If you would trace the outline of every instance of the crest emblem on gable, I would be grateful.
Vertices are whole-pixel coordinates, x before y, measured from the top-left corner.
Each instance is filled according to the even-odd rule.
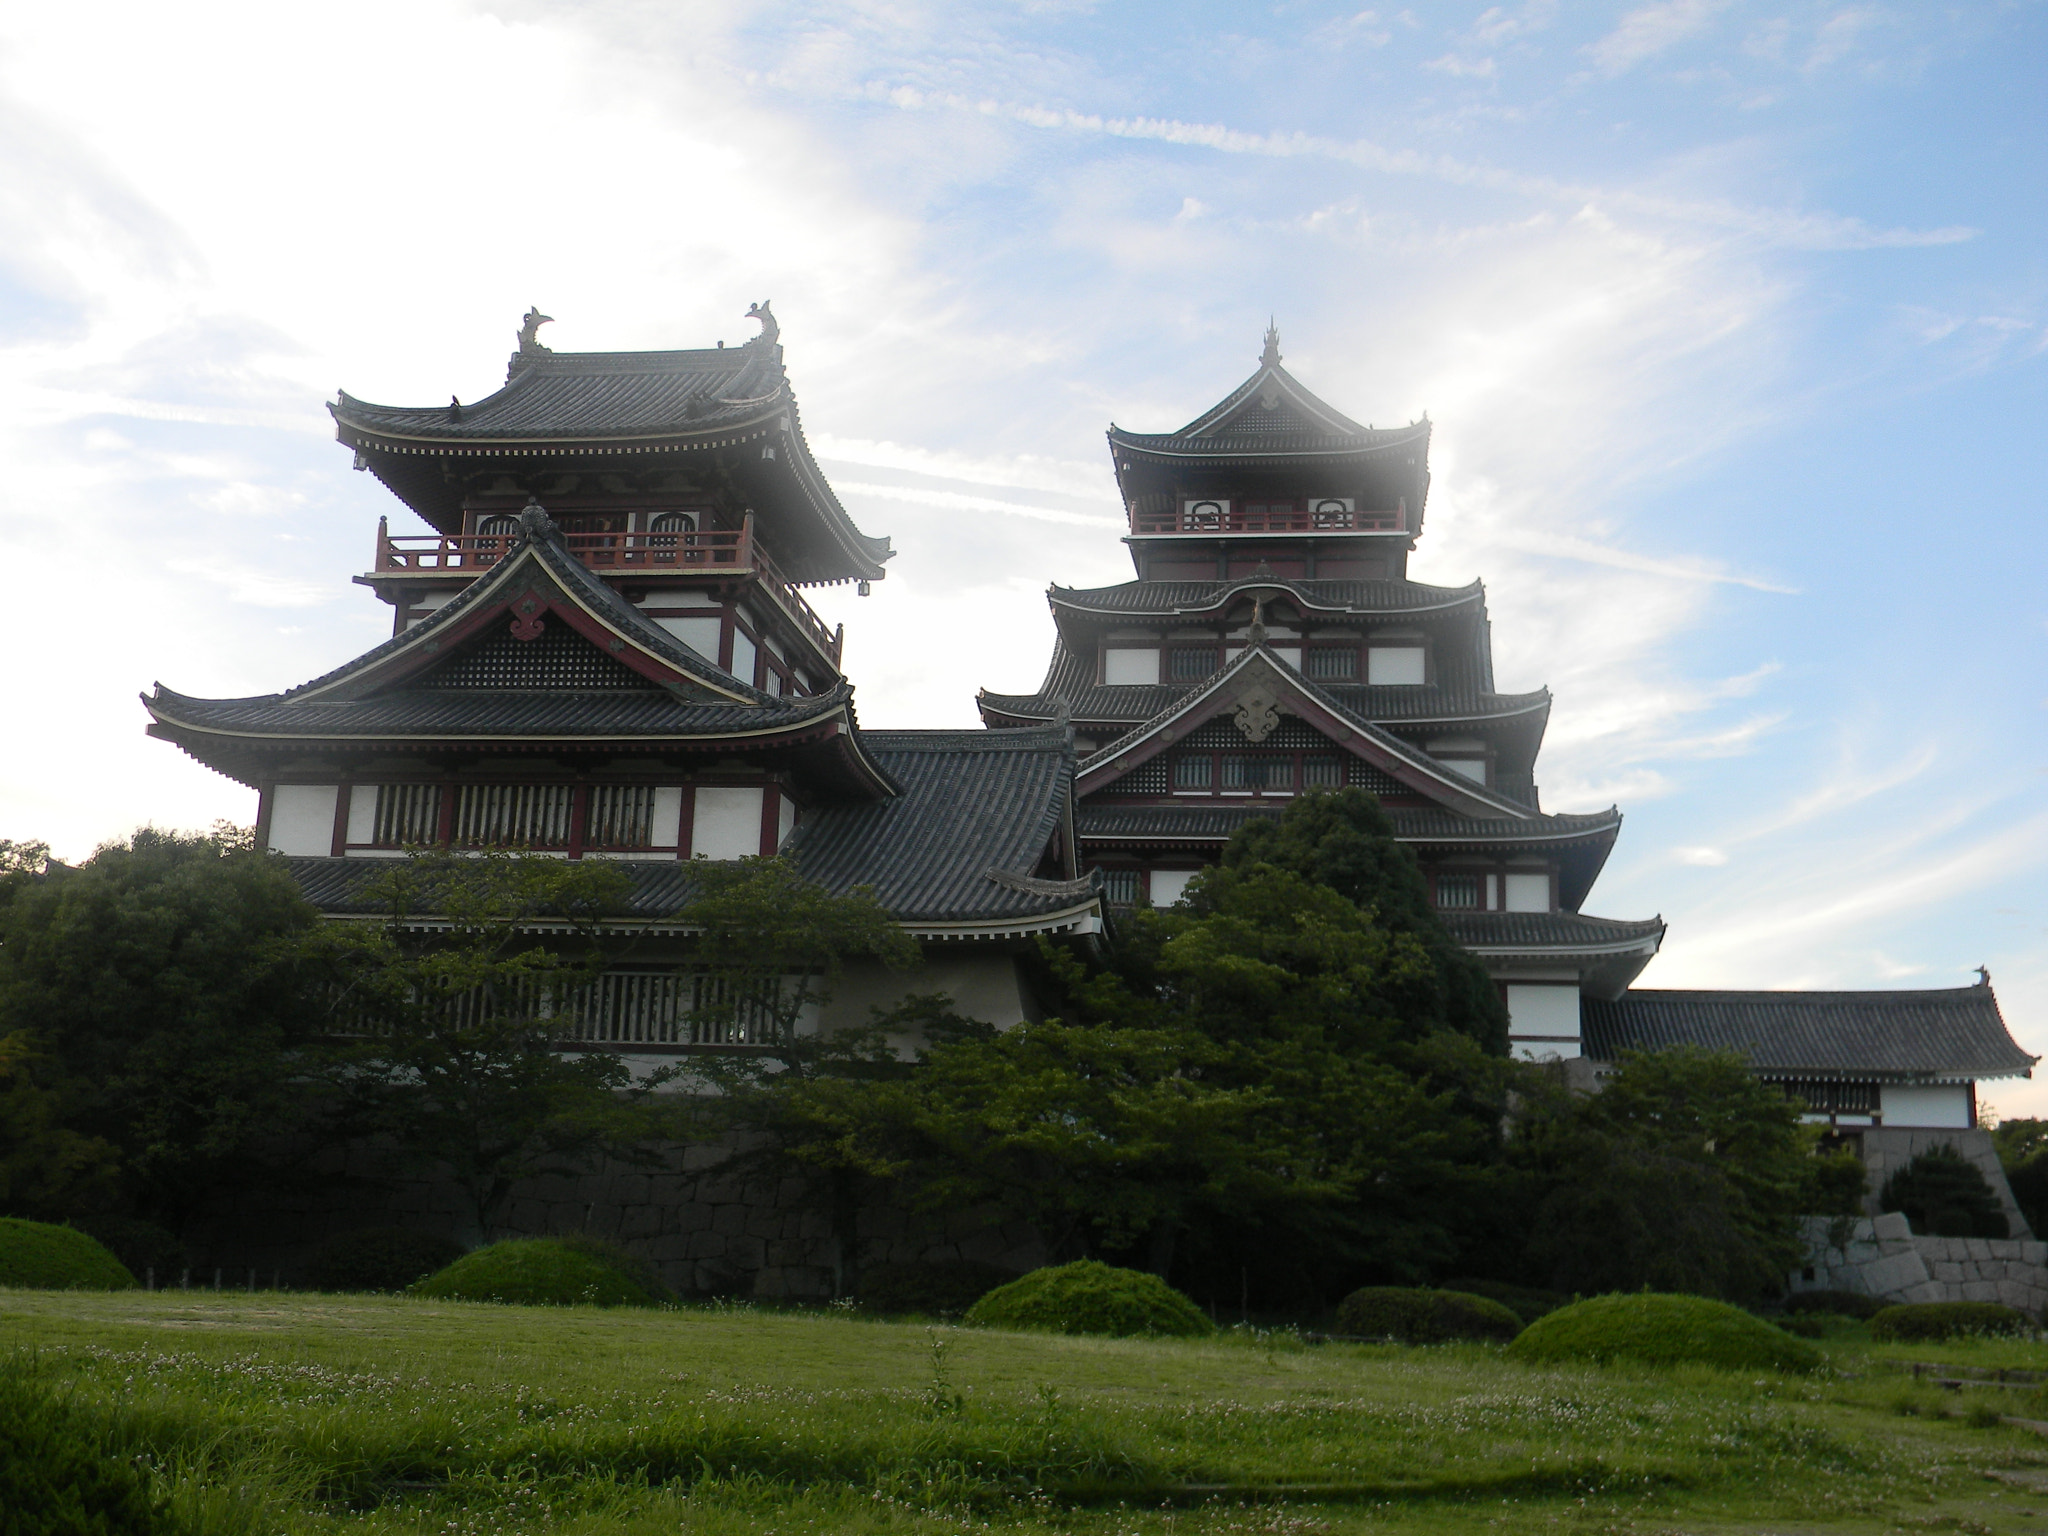
[[[1233,718],[1236,726],[1249,742],[1255,745],[1266,739],[1279,724],[1280,716],[1277,697],[1263,685],[1255,685],[1238,696],[1237,707]]]

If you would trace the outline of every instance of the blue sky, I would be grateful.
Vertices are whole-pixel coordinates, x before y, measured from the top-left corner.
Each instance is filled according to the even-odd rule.
[[[11,7],[0,18],[0,539],[16,613],[0,832],[77,854],[134,826],[250,818],[253,797],[142,736],[139,689],[246,694],[294,685],[375,642],[389,613],[359,586],[379,513],[408,518],[334,443],[321,403],[336,390],[402,404],[489,393],[529,303],[555,316],[558,349],[700,345],[748,336],[747,303],[772,297],[813,445],[862,524],[903,551],[871,599],[830,591],[867,724],[971,724],[973,689],[1035,686],[1051,639],[1042,591],[1127,576],[1101,431],[1177,427],[1249,373],[1269,313],[1297,376],[1359,420],[1438,423],[1421,580],[1488,580],[1500,684],[1557,694],[1540,780],[1550,809],[1622,805],[1629,822],[1589,911],[1672,923],[1647,984],[1834,987],[1959,985],[1988,963],[2019,1038],[2048,1052],[2048,601],[2042,587],[2048,410],[2048,7],[1688,1],[1363,10],[1337,5],[358,3],[343,12],[201,0],[186,6]],[[1990,1091],[2006,1112],[2048,1111],[2048,1083]]]

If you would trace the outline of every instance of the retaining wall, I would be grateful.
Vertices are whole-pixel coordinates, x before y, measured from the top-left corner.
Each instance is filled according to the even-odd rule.
[[[1804,1228],[1809,1251],[1806,1265],[1792,1274],[1788,1285],[1792,1291],[1832,1289],[1865,1294],[1895,1302],[1983,1301],[2013,1306],[2039,1318],[2048,1308],[2048,1243],[2026,1239],[1943,1238],[1912,1235],[1906,1216],[1896,1212],[1839,1224],[1823,1218],[1809,1218]]]

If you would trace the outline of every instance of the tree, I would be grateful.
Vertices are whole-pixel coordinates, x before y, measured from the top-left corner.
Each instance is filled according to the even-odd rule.
[[[1470,962],[1420,900],[1419,878],[1367,794],[1303,796],[1279,820],[1233,838],[1222,865],[1197,878],[1180,908],[1130,915],[1107,965],[1091,967],[1049,946],[1041,955],[1055,1018],[1003,1031],[956,1029],[932,1042],[896,1107],[909,1119],[904,1160],[918,1199],[931,1206],[992,1199],[1036,1224],[1061,1256],[1107,1255],[1195,1278],[1198,1293],[1240,1299],[1256,1274],[1267,1299],[1303,1303],[1364,1278],[1418,1279],[1457,1250],[1457,1215],[1472,1175],[1491,1155],[1506,1079],[1498,1001],[1467,986]]]
[[[0,1035],[0,1212],[49,1221],[106,1208],[115,1196],[118,1161],[116,1150],[102,1138],[82,1135],[64,1125],[65,1094],[38,1080],[38,1068],[48,1072],[55,1061],[29,1030]]]
[[[579,1173],[608,1156],[646,1164],[659,1160],[654,1144],[679,1129],[673,1107],[651,1097],[674,1073],[660,1072],[637,1080],[621,1056],[607,1046],[578,1047],[573,1028],[592,986],[614,957],[604,924],[629,894],[627,878],[618,865],[496,850],[476,855],[418,852],[381,870],[368,894],[380,910],[375,921],[329,921],[301,946],[330,980],[328,1074],[339,1124],[356,1137],[379,1137],[410,1162],[439,1166],[465,1194],[478,1236],[490,1240],[516,1183],[536,1175]]]
[[[849,1294],[858,1283],[858,1213],[867,1194],[902,1172],[897,1097],[904,1074],[903,1048],[949,1018],[949,1000],[937,995],[912,997],[860,1027],[825,1030],[821,1018],[849,963],[865,960],[900,973],[922,964],[920,949],[867,887],[838,896],[803,878],[791,859],[768,857],[693,868],[696,890],[677,918],[692,931],[693,1038],[747,1046],[745,1050],[693,1058],[691,1072],[716,1091],[710,1113],[728,1129],[754,1133],[758,1143],[741,1158],[747,1166],[801,1176],[832,1223],[835,1294]]]
[[[2008,1220],[1986,1176],[1951,1144],[1941,1144],[1919,1154],[1887,1179],[1880,1194],[1880,1209],[1905,1213],[1914,1232],[1943,1237],[2005,1238],[2009,1232]]]
[[[1538,1069],[1528,1073],[1515,1119],[1510,1161],[1524,1177],[1507,1192],[1533,1213],[1526,1251],[1534,1280],[1558,1290],[1597,1292],[1650,1288],[1703,1294],[1744,1303],[1775,1295],[1804,1252],[1798,1227],[1802,1216],[1846,1214],[1864,1189],[1861,1165],[1852,1158],[1816,1156],[1820,1130],[1801,1124],[1802,1104],[1756,1078],[1741,1055],[1685,1048],[1624,1055],[1606,1085],[1593,1094],[1577,1094]]]
[[[62,1131],[119,1153],[122,1193],[145,1214],[174,1227],[221,1183],[258,1184],[278,1172],[267,1150],[278,1127],[300,1121],[305,1077],[296,1065],[312,1024],[302,980],[285,944],[317,920],[280,861],[255,851],[246,832],[224,827],[199,835],[141,829],[128,842],[107,844],[75,869],[48,861],[46,849],[9,844],[0,856],[0,1036],[33,1030],[34,1046],[18,1041],[10,1094],[22,1114],[59,1116]]]

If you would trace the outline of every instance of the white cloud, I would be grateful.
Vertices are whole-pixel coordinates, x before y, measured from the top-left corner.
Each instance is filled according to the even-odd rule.
[[[1727,864],[1728,856],[1725,851],[1716,848],[1703,846],[1673,848],[1672,856],[1676,862],[1687,865],[1703,867],[1719,867]]]
[[[1614,30],[1585,50],[1602,73],[1611,77],[1627,71],[1706,29],[1717,14],[1726,8],[1727,0],[1662,0],[1627,13]]]

